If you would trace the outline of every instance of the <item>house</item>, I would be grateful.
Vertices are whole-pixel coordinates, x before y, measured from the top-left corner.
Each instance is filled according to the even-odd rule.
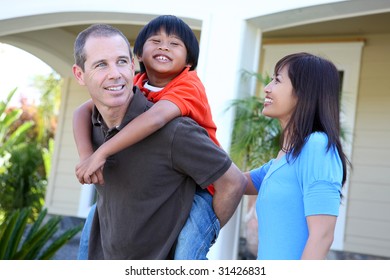
[[[13,0],[0,10],[0,42],[10,44],[29,52],[47,63],[63,77],[62,99],[59,123],[55,141],[55,151],[46,199],[46,205],[51,213],[85,218],[93,199],[93,187],[80,185],[74,175],[74,166],[79,162],[72,134],[72,113],[75,108],[88,98],[88,93],[76,83],[71,72],[73,61],[73,43],[78,32],[93,23],[102,22],[111,24],[121,29],[132,43],[141,27],[157,15],[166,14],[175,14],[187,22],[197,34],[200,41],[200,55],[198,73],[205,85],[218,129],[217,136],[224,148],[229,151],[233,116],[233,112],[225,110],[229,101],[252,91],[257,87],[241,83],[240,73],[242,69],[263,73],[271,73],[274,64],[282,55],[297,51],[307,51],[328,57],[337,65],[343,78],[342,117],[347,137],[344,143],[353,168],[344,191],[345,196],[337,226],[335,239],[332,249],[390,257],[390,140],[390,0],[371,0],[337,1],[313,0],[293,1],[283,0],[272,3],[254,0],[228,1],[216,0],[212,1],[200,0],[187,3],[177,0],[146,0],[142,3],[117,0],[109,2],[85,0],[81,2],[72,0],[57,2],[46,0],[36,2],[25,0]],[[214,259],[233,259],[237,258],[243,215],[247,205],[246,201],[222,232],[211,253]]]

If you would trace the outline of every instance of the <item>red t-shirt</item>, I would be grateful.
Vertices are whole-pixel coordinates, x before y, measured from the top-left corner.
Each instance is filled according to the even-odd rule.
[[[189,71],[189,68],[186,69],[165,86],[161,91],[153,92],[144,87],[145,82],[149,80],[146,73],[137,74],[134,78],[134,85],[140,88],[140,89],[150,101],[155,103],[161,100],[167,100],[173,102],[180,109],[182,116],[187,116],[193,119],[201,126],[205,128],[213,142],[217,145],[220,146],[220,145],[216,137],[216,126],[212,118],[211,110],[208,101],[204,86],[197,75],[196,71]],[[214,194],[214,189],[212,185],[207,188],[211,194]]]

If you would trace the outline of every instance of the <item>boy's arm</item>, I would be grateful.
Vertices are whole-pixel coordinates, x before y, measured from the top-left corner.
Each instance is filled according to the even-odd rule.
[[[106,158],[136,143],[150,135],[162,127],[173,119],[181,115],[181,111],[174,103],[167,100],[161,100],[156,103],[147,111],[138,116],[124,127],[113,137],[98,148],[93,155],[79,165],[76,173],[79,180],[83,180],[88,183],[100,183],[92,180],[94,179],[89,177],[96,172],[100,168],[104,165]]]
[[[92,100],[88,100],[77,108],[74,112],[73,117],[73,133],[76,145],[80,159],[83,160],[89,157],[93,153],[93,149],[91,141],[91,130],[92,126],[91,121],[91,116],[93,108],[93,104]]]
[[[93,104],[92,100],[88,100],[77,108],[74,112],[73,117],[73,133],[76,145],[81,162],[85,160],[93,154],[93,148],[91,140],[91,130],[92,126],[91,121],[91,116],[93,108]],[[99,170],[93,175],[94,181],[99,182],[104,182],[102,172],[103,171]],[[80,183],[83,184],[88,183],[81,179],[77,176],[77,172],[78,164],[76,167],[76,175],[78,178]]]

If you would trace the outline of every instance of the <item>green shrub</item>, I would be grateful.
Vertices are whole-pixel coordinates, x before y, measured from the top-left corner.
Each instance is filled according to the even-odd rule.
[[[24,208],[14,211],[0,226],[0,260],[47,260],[52,258],[54,254],[82,229],[82,224],[73,228],[67,230],[58,237],[53,236],[59,229],[59,223],[61,222],[62,218],[58,216],[51,217],[47,222],[43,223],[47,213],[47,209],[41,211],[36,221],[28,229],[28,219],[32,208]]]

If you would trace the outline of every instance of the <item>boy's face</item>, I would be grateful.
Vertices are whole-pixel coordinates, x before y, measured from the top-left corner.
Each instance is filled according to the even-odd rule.
[[[191,65],[187,64],[187,50],[183,41],[175,35],[167,35],[165,31],[161,30],[158,34],[152,36],[147,39],[143,47],[142,57],[138,57],[139,61],[143,62],[149,79],[154,77],[162,79],[168,79],[172,80],[174,78],[186,67],[191,67]]]
[[[87,87],[92,99],[97,107],[103,106],[108,108],[120,106],[128,102],[132,91],[134,72],[134,64],[130,56],[128,46],[123,38],[118,35],[107,37],[89,37],[86,42],[84,49],[86,56],[86,60],[84,66],[84,71],[76,65],[73,66],[73,72],[79,84]]]

